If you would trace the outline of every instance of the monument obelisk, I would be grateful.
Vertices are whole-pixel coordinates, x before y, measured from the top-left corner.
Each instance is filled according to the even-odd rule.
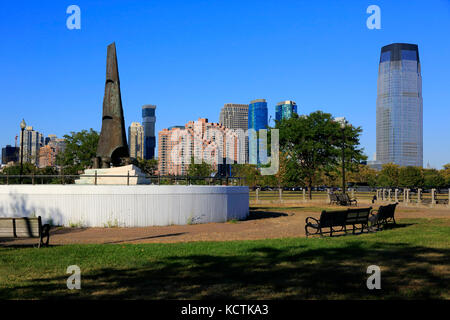
[[[126,135],[121,97],[119,76],[115,42],[107,46],[106,78],[103,105],[102,126],[93,167],[96,168],[108,168],[112,166],[119,166],[124,164],[128,164],[129,158],[129,152]]]

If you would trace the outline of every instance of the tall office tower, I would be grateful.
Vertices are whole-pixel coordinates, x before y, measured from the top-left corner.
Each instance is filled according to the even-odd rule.
[[[22,145],[22,138],[23,140],[23,163],[28,162],[34,164],[38,167],[39,157],[39,152],[40,148],[44,145],[44,139],[42,134],[34,130],[32,126],[27,126],[23,132],[23,137],[21,131],[20,136],[20,145]]]
[[[156,117],[155,115],[156,105],[144,105],[142,108],[142,112],[144,132],[144,153],[143,155],[146,160],[154,158],[155,154],[155,147],[156,143],[155,136],[155,127]]]
[[[297,113],[297,106],[295,102],[293,101],[287,100],[278,103],[275,108],[275,120],[280,121],[283,119],[288,119],[292,117],[293,113]]]
[[[209,123],[206,118],[201,118],[196,121],[190,121],[184,126],[176,126],[170,127],[159,132],[158,137],[158,170],[161,175],[186,175],[193,158],[200,162],[205,162],[211,164],[213,170],[218,170],[219,164],[243,163],[243,141],[245,141],[245,135],[239,137],[236,132],[218,123]]]
[[[12,147],[11,145],[6,145],[6,147],[2,148],[2,164],[7,164],[10,162],[17,162],[19,159],[19,152],[20,148],[16,147]]]
[[[237,104],[227,103],[222,107],[220,114],[219,122],[226,127],[230,129],[237,130],[243,130],[244,133],[246,133],[248,129],[248,110],[249,106],[246,104]],[[248,155],[248,139],[245,139],[244,158],[244,162],[247,163],[249,162]]]
[[[130,157],[135,159],[139,158],[144,159],[144,127],[138,122],[132,122],[132,123],[128,130],[128,142]]]
[[[381,164],[392,163],[403,166],[423,166],[423,108],[421,68],[418,50],[418,46],[414,44],[395,43],[382,47],[379,66],[377,99],[376,108],[376,137],[376,158]]]
[[[264,150],[268,149],[266,144],[260,142],[259,131],[261,129],[267,129],[268,125],[268,114],[267,103],[265,99],[258,99],[250,102],[249,106],[248,115],[248,125],[249,133],[248,131],[249,147],[249,164],[260,164],[262,159],[259,158],[260,148],[262,148],[261,152],[265,155]]]

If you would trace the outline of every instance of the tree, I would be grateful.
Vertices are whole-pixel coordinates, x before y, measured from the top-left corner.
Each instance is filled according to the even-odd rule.
[[[134,161],[134,164],[141,169],[141,171],[147,175],[154,175],[155,173],[158,169],[158,160],[156,159],[147,159],[149,160],[139,158]]]
[[[309,198],[312,199],[312,188],[314,181],[318,179],[324,173],[337,172],[339,163],[341,163],[342,149],[344,149],[345,157],[345,165],[348,171],[352,171],[364,156],[359,148],[359,137],[362,130],[360,127],[347,126],[343,129],[340,128],[340,124],[334,120],[330,114],[317,111],[305,116],[299,116],[295,113],[291,118],[282,120],[276,122],[276,128],[279,129],[280,143],[280,151],[286,153],[289,160],[286,169],[286,173],[290,180],[302,181],[304,185],[308,186],[309,192]]]
[[[434,169],[424,169],[423,173],[424,177],[424,186],[427,188],[440,188],[445,186],[446,185],[444,177],[442,176],[438,170]]]
[[[240,177],[245,179],[245,183],[250,187],[255,187],[258,185],[261,175],[259,171],[256,166],[257,165],[247,164],[232,164],[232,176],[235,177]]]
[[[34,165],[28,162],[23,164],[23,175],[35,175],[38,180],[35,180],[35,183],[43,183],[47,184],[52,183],[61,183],[61,179],[57,177],[58,173],[57,169],[53,167],[38,168]],[[20,175],[20,163],[12,166],[6,167],[3,171],[3,175]],[[8,181],[9,184],[16,184],[20,183],[20,178],[9,178]],[[22,184],[31,184],[34,180],[31,178],[22,178]],[[56,178],[43,178],[39,179],[39,175],[54,176]],[[2,179],[3,182],[6,183],[6,179]]]
[[[445,185],[449,187],[450,187],[450,163],[443,165],[443,170],[440,171],[441,175],[444,179],[445,181]]]
[[[211,165],[205,162],[203,162],[199,164],[194,163],[194,158],[191,158],[191,163],[188,168],[187,175],[187,176],[195,178],[196,177],[210,177],[210,176],[213,171],[213,169]],[[205,180],[201,180],[199,184],[205,184]]]
[[[38,174],[38,169],[35,165],[28,162],[24,162],[23,165],[23,175],[34,175]],[[20,171],[21,165],[17,164],[15,165],[4,168],[3,173],[5,175],[15,175],[19,176],[20,175]],[[19,184],[20,182],[20,178],[9,178],[8,181],[9,184]],[[30,184],[32,183],[32,179],[30,178],[22,178],[22,183],[25,184]],[[6,183],[6,179],[3,179],[4,183]]]
[[[392,163],[387,163],[389,164],[384,164],[382,165],[382,169],[379,174],[377,178],[377,184],[382,187],[394,187],[399,186],[399,166]]]
[[[357,184],[364,185],[368,185],[372,187],[375,187],[377,183],[377,171],[367,165],[360,164],[357,169],[349,174],[349,178],[348,181]]]
[[[418,167],[411,166],[408,166],[404,167],[400,167],[399,172],[398,185],[402,187],[420,187],[423,185],[424,179],[422,171],[422,169]]]
[[[57,163],[62,166],[65,174],[76,174],[92,165],[92,159],[96,156],[96,152],[99,138],[99,134],[91,128],[89,131],[83,130],[80,132],[73,132],[69,135],[64,135],[66,145],[64,151],[57,156]]]

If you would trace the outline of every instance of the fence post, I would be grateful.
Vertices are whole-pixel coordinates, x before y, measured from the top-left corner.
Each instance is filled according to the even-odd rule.
[[[406,189],[406,202],[409,203],[410,201],[410,189]]]
[[[392,201],[391,196],[391,189],[388,189],[388,202],[391,202]]]
[[[356,189],[352,188],[351,195],[351,196],[354,200],[355,196],[355,190]]]
[[[95,170],[95,177],[94,184],[97,185],[97,170]]]
[[[303,200],[305,203],[306,199],[306,188],[302,188],[303,190]]]
[[[331,202],[330,193],[330,189],[328,188],[326,189],[327,197],[327,203],[330,203]]]
[[[448,194],[448,206],[450,209],[450,189],[449,187]]]
[[[422,202],[422,198],[421,200],[422,194],[421,196],[422,192],[422,189],[420,188],[418,189],[417,198],[418,196],[417,203],[419,204]]]
[[[280,202],[284,201],[282,199],[282,189],[280,186],[279,191],[279,198]]]
[[[35,183],[35,176],[33,172],[32,174],[32,185],[36,184]]]
[[[256,202],[260,201],[259,200],[259,188],[256,188]]]
[[[433,188],[431,191],[431,198],[432,196],[431,204],[434,205],[436,204],[435,193],[436,195],[436,189]]]
[[[398,190],[396,187],[395,192],[395,202],[398,203],[399,202],[398,199]]]
[[[127,173],[127,185],[129,185],[130,174],[128,170]]]

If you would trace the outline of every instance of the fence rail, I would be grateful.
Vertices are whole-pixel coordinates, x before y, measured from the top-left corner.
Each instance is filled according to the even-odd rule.
[[[347,192],[350,196],[356,198],[359,202],[372,203],[372,201],[380,204],[388,202],[398,202],[404,204],[421,204],[425,205],[432,204],[440,204],[449,205],[450,189],[444,190],[432,189],[428,192],[420,192],[420,199],[418,192],[413,193],[409,192],[408,196],[403,192],[397,191],[397,197],[395,197],[395,192],[392,190],[389,198],[387,189],[384,189],[385,194],[382,196],[383,189],[378,189],[375,191],[359,191],[355,190]],[[272,202],[299,201],[306,202],[311,201],[322,202],[329,203],[329,196],[327,191],[312,191],[312,199],[309,199],[309,193],[306,191],[289,191],[278,189],[265,191],[257,190],[250,191],[249,197],[250,201],[257,202]]]
[[[63,174],[59,175],[4,175],[0,174],[0,184],[5,184],[9,185],[16,184],[74,184],[76,179],[85,178],[94,178],[94,185],[97,185],[97,179],[104,178],[127,178],[127,185],[130,185],[130,178],[137,178],[145,176],[129,175],[96,175],[98,174],[90,175],[67,175]],[[218,177],[196,176],[170,176],[146,175],[145,178],[150,180],[150,184],[185,184],[189,185],[193,184],[216,185],[216,184],[225,185],[237,185],[241,186],[246,184],[242,181],[246,179],[239,177]]]

